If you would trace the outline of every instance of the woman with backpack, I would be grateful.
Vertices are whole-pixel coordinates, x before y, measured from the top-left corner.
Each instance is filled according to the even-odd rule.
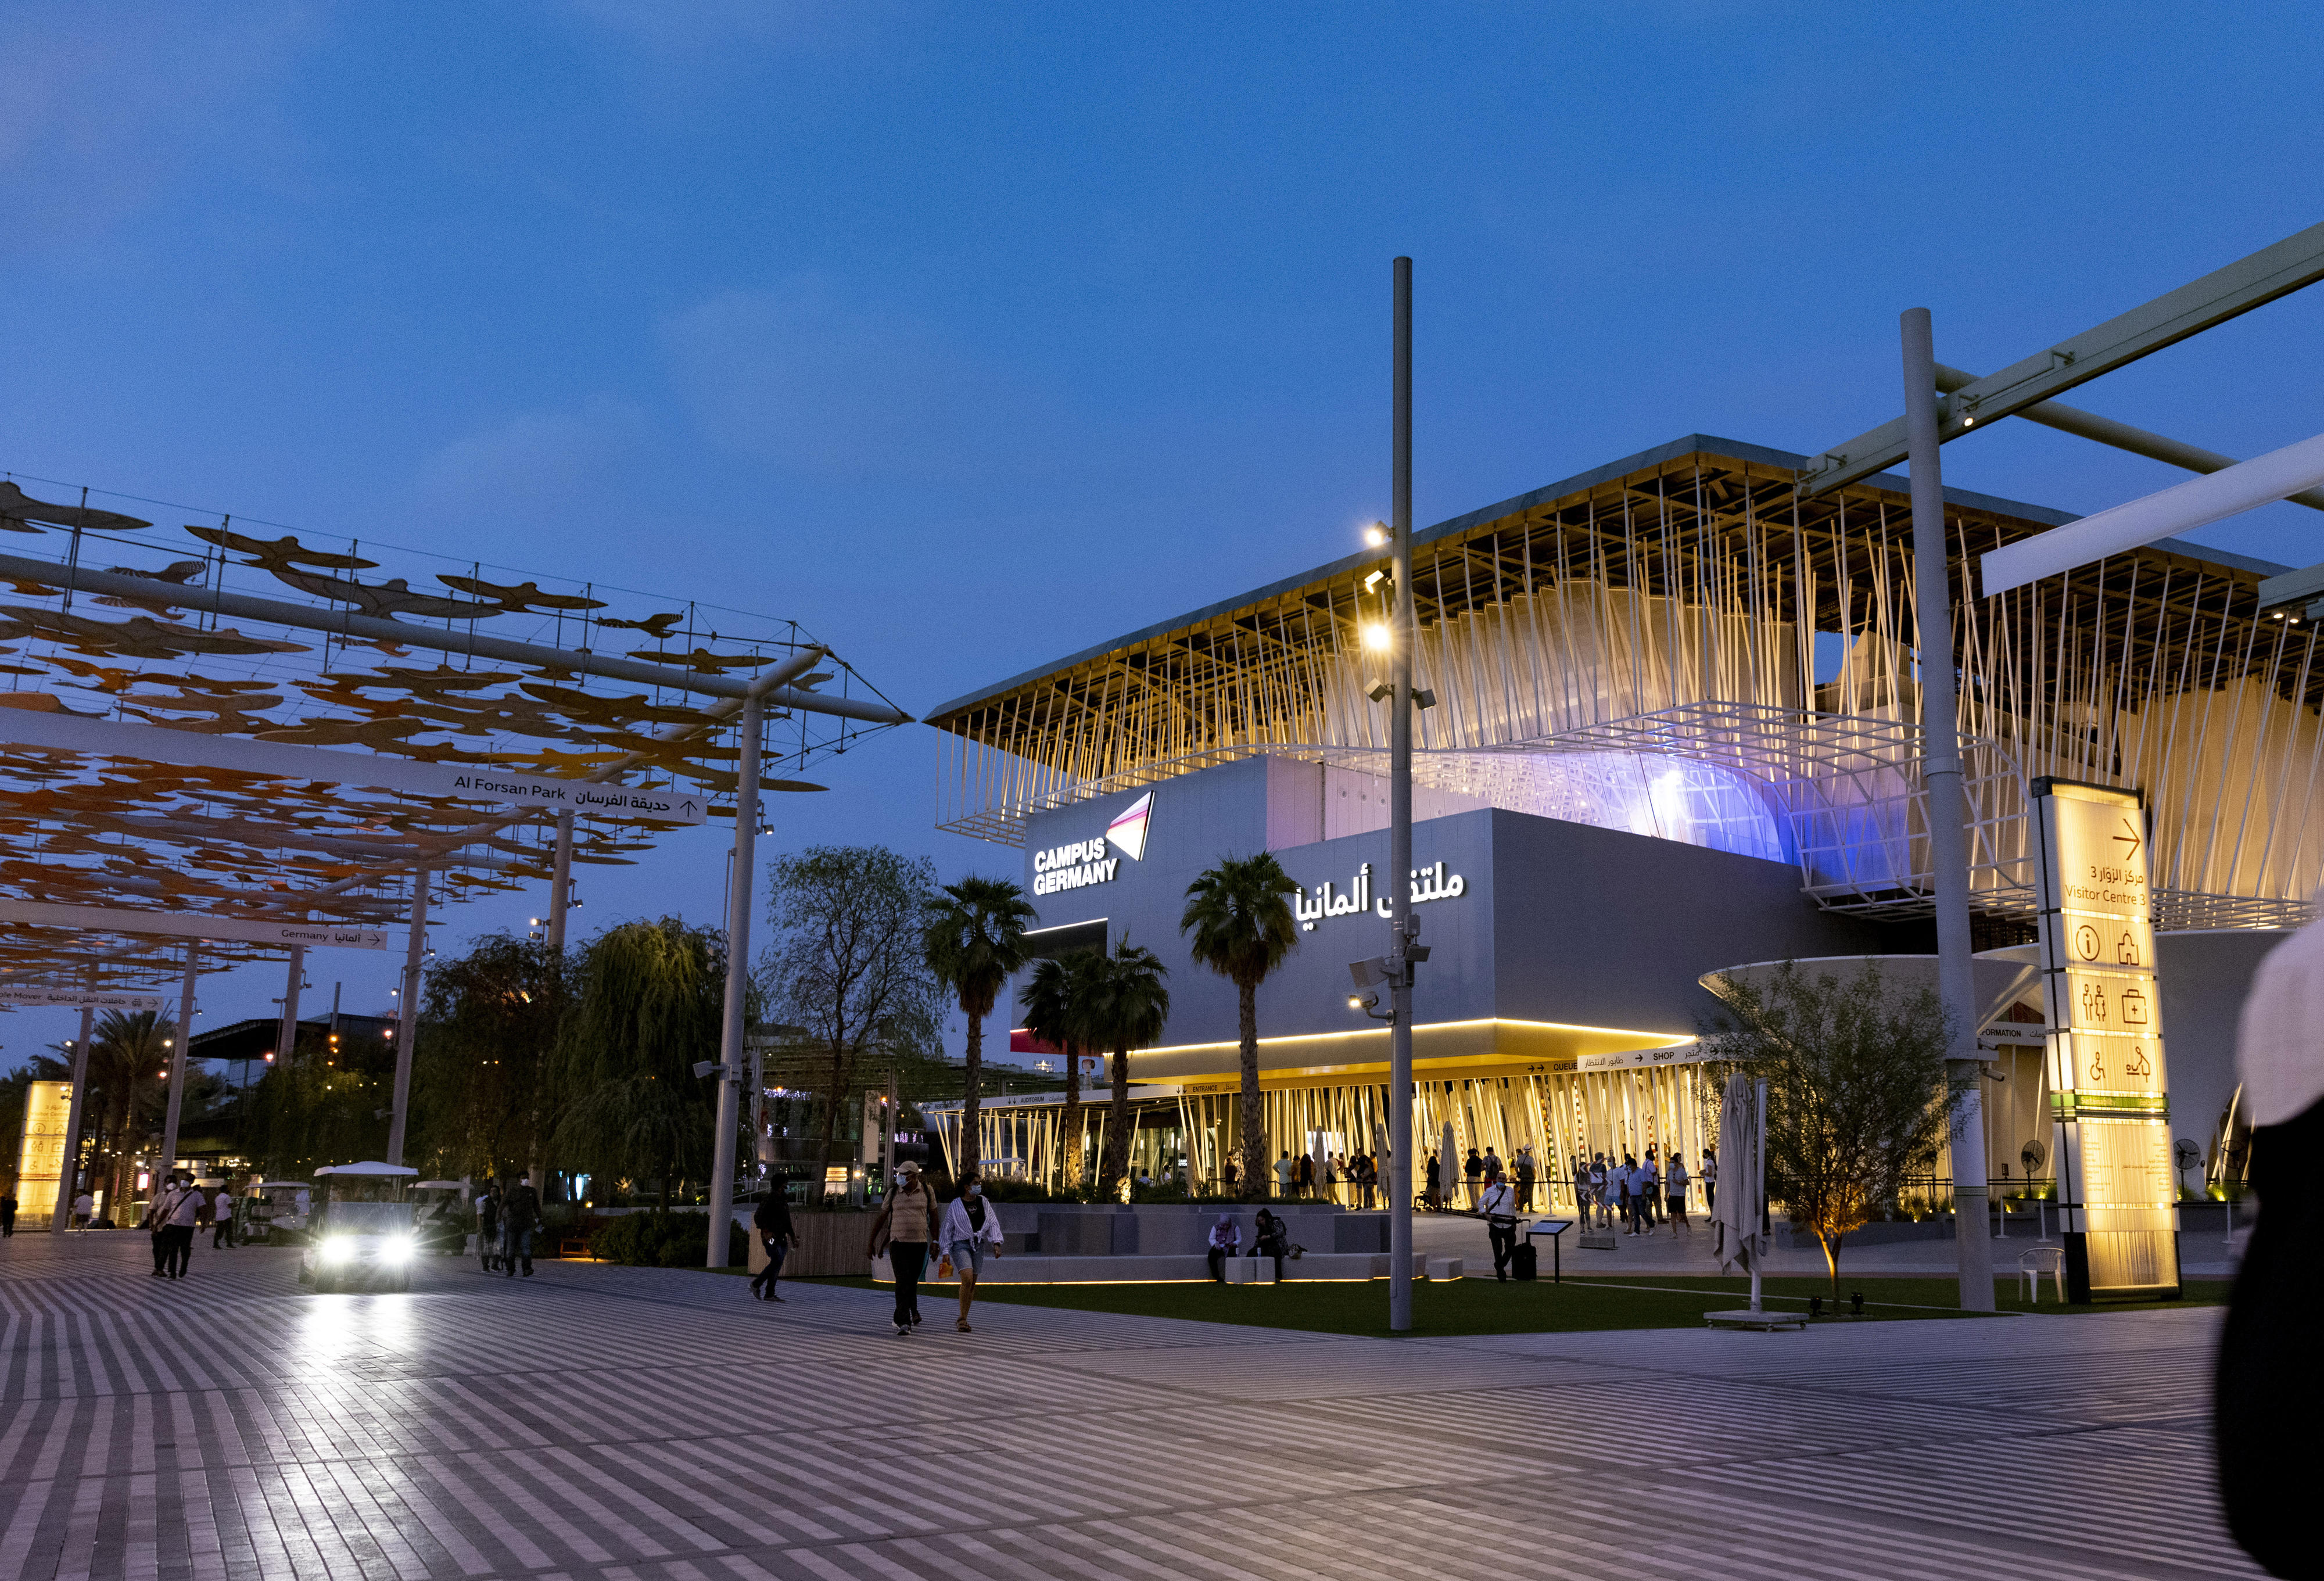
[[[973,1301],[975,1283],[988,1245],[993,1256],[1001,1256],[1003,1238],[997,1210],[983,1198],[977,1176],[972,1172],[962,1179],[959,1195],[945,1211],[941,1243],[959,1281],[959,1313],[955,1328],[964,1333],[972,1331],[968,1318]]]

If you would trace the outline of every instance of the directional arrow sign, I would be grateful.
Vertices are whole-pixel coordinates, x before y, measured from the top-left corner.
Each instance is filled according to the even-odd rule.
[[[0,1005],[14,1007],[46,1006],[87,1007],[99,1011],[149,1012],[160,1013],[165,1005],[161,995],[111,991],[93,991],[82,988],[36,986],[0,986]]]
[[[2143,841],[2135,827],[2128,818],[2124,818],[2122,827],[2126,832],[2111,837],[2116,843],[2126,845],[2128,848],[2122,855],[2122,860],[2127,862],[2135,857]]]
[[[53,712],[0,707],[0,743],[375,788],[415,795],[460,798],[611,818],[691,824],[704,822],[705,805],[700,794],[646,790],[478,766],[440,763],[178,730]]]
[[[164,912],[19,901],[0,901],[0,922],[83,931],[173,937],[265,944],[385,949],[388,938],[383,929],[358,925],[282,918],[233,917],[182,912]]]

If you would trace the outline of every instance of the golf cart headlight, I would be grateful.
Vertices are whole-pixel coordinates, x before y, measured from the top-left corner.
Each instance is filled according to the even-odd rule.
[[[352,1237],[337,1236],[326,1238],[320,1248],[321,1259],[327,1263],[339,1263],[346,1262],[353,1256],[355,1248]]]
[[[383,1262],[408,1262],[413,1254],[414,1245],[412,1238],[408,1236],[390,1237],[383,1243],[381,1255]]]

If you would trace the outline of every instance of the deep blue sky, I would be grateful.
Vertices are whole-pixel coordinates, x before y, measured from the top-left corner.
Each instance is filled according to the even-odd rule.
[[[2324,217],[2312,70],[2324,25],[2314,7],[2016,6],[955,5],[512,0],[493,5],[11,5],[1,14],[0,468],[800,619],[911,709],[1344,552],[1386,503],[1388,258],[1417,258],[1416,513],[1435,521],[1695,430],[1803,450],[1829,446],[1897,412],[1896,313],[1929,305],[1942,360],[1986,372]],[[2324,430],[2324,291],[2277,305],[2071,396],[2076,402],[2242,456]],[[934,735],[915,728],[830,767],[831,796],[784,798],[775,845],[877,840],[934,855],[945,875],[1017,869],[1016,853],[933,832]],[[2041,430],[2010,424],[1948,448],[1948,482],[2084,512],[2182,476]],[[637,912],[717,916],[724,842],[706,830],[587,890],[592,927]],[[2324,558],[2324,522],[2281,505],[2207,536],[2300,564]],[[315,994],[383,1003],[392,963],[342,951],[310,965]],[[199,1025],[268,1012],[272,973],[212,984]],[[0,1018],[1,1064],[67,1031],[60,1012]],[[438,948],[537,910],[530,897],[452,913]]]

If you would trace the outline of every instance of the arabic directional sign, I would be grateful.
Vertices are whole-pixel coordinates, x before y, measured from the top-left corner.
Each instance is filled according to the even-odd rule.
[[[185,912],[141,911],[124,909],[0,900],[0,923],[94,931],[268,944],[385,949],[388,937],[383,929],[356,925],[280,918],[243,918]]]
[[[2145,812],[2138,792],[2044,780],[2034,784],[2043,851],[2039,882],[2042,966],[2046,988],[2048,1061],[2061,1227],[2064,1233],[2069,1299],[2147,1297],[2177,1290],[2176,1196],[2149,890]]]
[[[122,992],[97,991],[68,986],[0,986],[0,1006],[15,1007],[50,1006],[87,1007],[99,1011],[148,1012],[159,1013],[166,1003],[161,995]]]
[[[706,800],[699,792],[652,790],[412,759],[204,734],[63,713],[0,708],[0,743],[383,789],[414,795],[455,797],[615,818],[697,824],[706,820]]]

